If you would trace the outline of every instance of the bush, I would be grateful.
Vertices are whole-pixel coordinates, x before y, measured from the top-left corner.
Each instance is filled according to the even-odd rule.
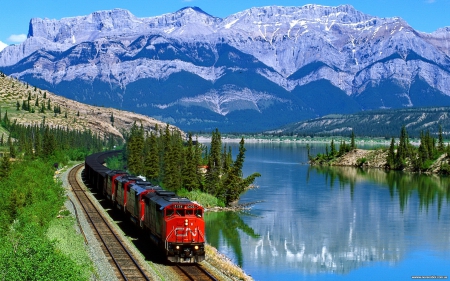
[[[123,170],[126,165],[126,164],[123,160],[121,155],[119,155],[119,156],[107,158],[106,161],[106,165],[109,169],[114,170]]]
[[[440,168],[440,173],[446,175],[450,175],[450,165],[447,163],[443,163]]]
[[[426,170],[430,168],[434,162],[435,161],[428,159],[430,160],[426,160],[424,164],[423,162],[422,168],[421,166],[422,170]]]
[[[364,157],[362,158],[357,159],[356,165],[358,166],[356,167],[362,167],[366,162],[367,164],[367,159]]]

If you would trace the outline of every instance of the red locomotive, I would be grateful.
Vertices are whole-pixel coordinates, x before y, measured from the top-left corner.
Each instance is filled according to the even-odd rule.
[[[185,198],[177,197],[174,192],[166,191],[161,188],[123,171],[111,170],[104,166],[105,159],[118,154],[119,150],[92,154],[85,159],[85,171],[84,176],[92,188],[101,193],[115,206],[126,214],[135,225],[143,230],[154,243],[163,250],[168,260],[172,262],[183,263],[190,263],[199,262],[205,259],[204,245],[205,241],[205,224],[203,218],[204,210],[202,206]]]

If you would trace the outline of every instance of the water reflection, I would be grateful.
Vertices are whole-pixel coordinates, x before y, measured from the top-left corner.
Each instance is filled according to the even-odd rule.
[[[362,182],[366,181],[374,183],[384,187],[388,187],[391,200],[397,194],[400,208],[403,212],[407,204],[408,200],[414,194],[418,194],[420,210],[424,209],[427,210],[436,203],[438,207],[438,216],[440,216],[442,205],[450,203],[450,177],[443,177],[435,175],[415,174],[410,174],[393,171],[386,171],[378,169],[363,169],[348,167],[309,167],[308,174],[313,170],[320,174],[324,175],[325,181],[333,188],[336,183],[342,188],[349,186],[351,197],[353,199],[355,186],[358,182]]]
[[[320,273],[345,274],[364,266],[373,266],[379,262],[385,262],[394,267],[413,250],[423,249],[446,253],[450,252],[450,238],[448,234],[450,229],[450,178],[393,172],[372,169],[368,170],[342,167],[311,167],[304,165],[285,165],[294,162],[277,152],[276,159],[269,159],[265,162],[260,160],[259,154],[250,159],[251,165],[261,165],[259,169],[252,166],[251,171],[264,171],[263,176],[259,182],[260,189],[249,191],[241,201],[251,202],[262,200],[251,211],[252,216],[235,213],[211,213],[206,217],[208,242],[221,250],[232,254],[233,260],[258,280],[270,280],[282,276],[282,272],[289,272],[291,277],[316,275]],[[265,156],[269,154],[270,150],[265,152]]]
[[[209,212],[205,214],[205,221],[207,229],[207,239],[209,244],[214,245],[219,245],[219,241],[222,237],[226,241],[226,245],[232,249],[237,260],[237,264],[242,267],[243,263],[243,258],[240,235],[239,234],[239,230],[240,230],[251,238],[258,238],[259,236],[255,231],[242,220],[240,214],[244,213],[230,212]]]

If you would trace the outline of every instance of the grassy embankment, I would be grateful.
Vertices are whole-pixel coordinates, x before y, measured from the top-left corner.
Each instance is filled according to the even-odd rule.
[[[0,280],[88,280],[96,274],[92,263],[85,249],[83,237],[74,230],[74,217],[62,206],[66,199],[61,182],[55,181],[54,176],[53,161],[36,160],[32,161],[19,160],[12,164],[9,176],[2,178],[0,182]]]

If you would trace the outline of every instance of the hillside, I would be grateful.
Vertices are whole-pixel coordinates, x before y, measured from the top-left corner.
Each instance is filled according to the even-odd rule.
[[[344,115],[336,114],[329,115],[319,118],[294,123],[284,126],[279,129],[265,132],[268,134],[278,134],[287,135],[296,134],[306,136],[330,136],[334,135],[349,136],[353,130],[356,135],[361,137],[365,136],[370,137],[397,137],[402,126],[405,126],[410,137],[418,137],[422,131],[425,132],[429,130],[432,135],[437,135],[440,125],[442,126],[444,138],[450,137],[450,107],[423,107],[421,108],[393,109],[366,111],[353,114],[348,114]]]
[[[2,119],[7,111],[9,120],[16,121],[21,124],[40,124],[45,116],[45,123],[51,126],[57,126],[79,130],[89,129],[93,132],[103,136],[110,134],[114,134],[123,138],[123,132],[129,130],[134,122],[143,125],[146,131],[152,130],[157,123],[160,128],[166,126],[166,124],[150,117],[143,115],[116,109],[97,106],[93,106],[85,104],[62,97],[48,91],[37,88],[0,73],[0,106]],[[31,96],[30,105],[34,109],[34,113],[21,109],[24,101],[27,102],[29,96]],[[55,105],[61,109],[61,113],[55,114],[54,111]],[[43,102],[45,106],[45,112],[40,114],[39,110],[42,106]],[[46,109],[50,100],[51,110]],[[0,133],[8,134],[1,128],[0,128]],[[20,106],[20,110],[17,110],[17,102]],[[114,125],[110,120],[113,115]],[[35,106],[37,98],[39,105]],[[178,128],[171,126],[175,129],[179,129]]]

